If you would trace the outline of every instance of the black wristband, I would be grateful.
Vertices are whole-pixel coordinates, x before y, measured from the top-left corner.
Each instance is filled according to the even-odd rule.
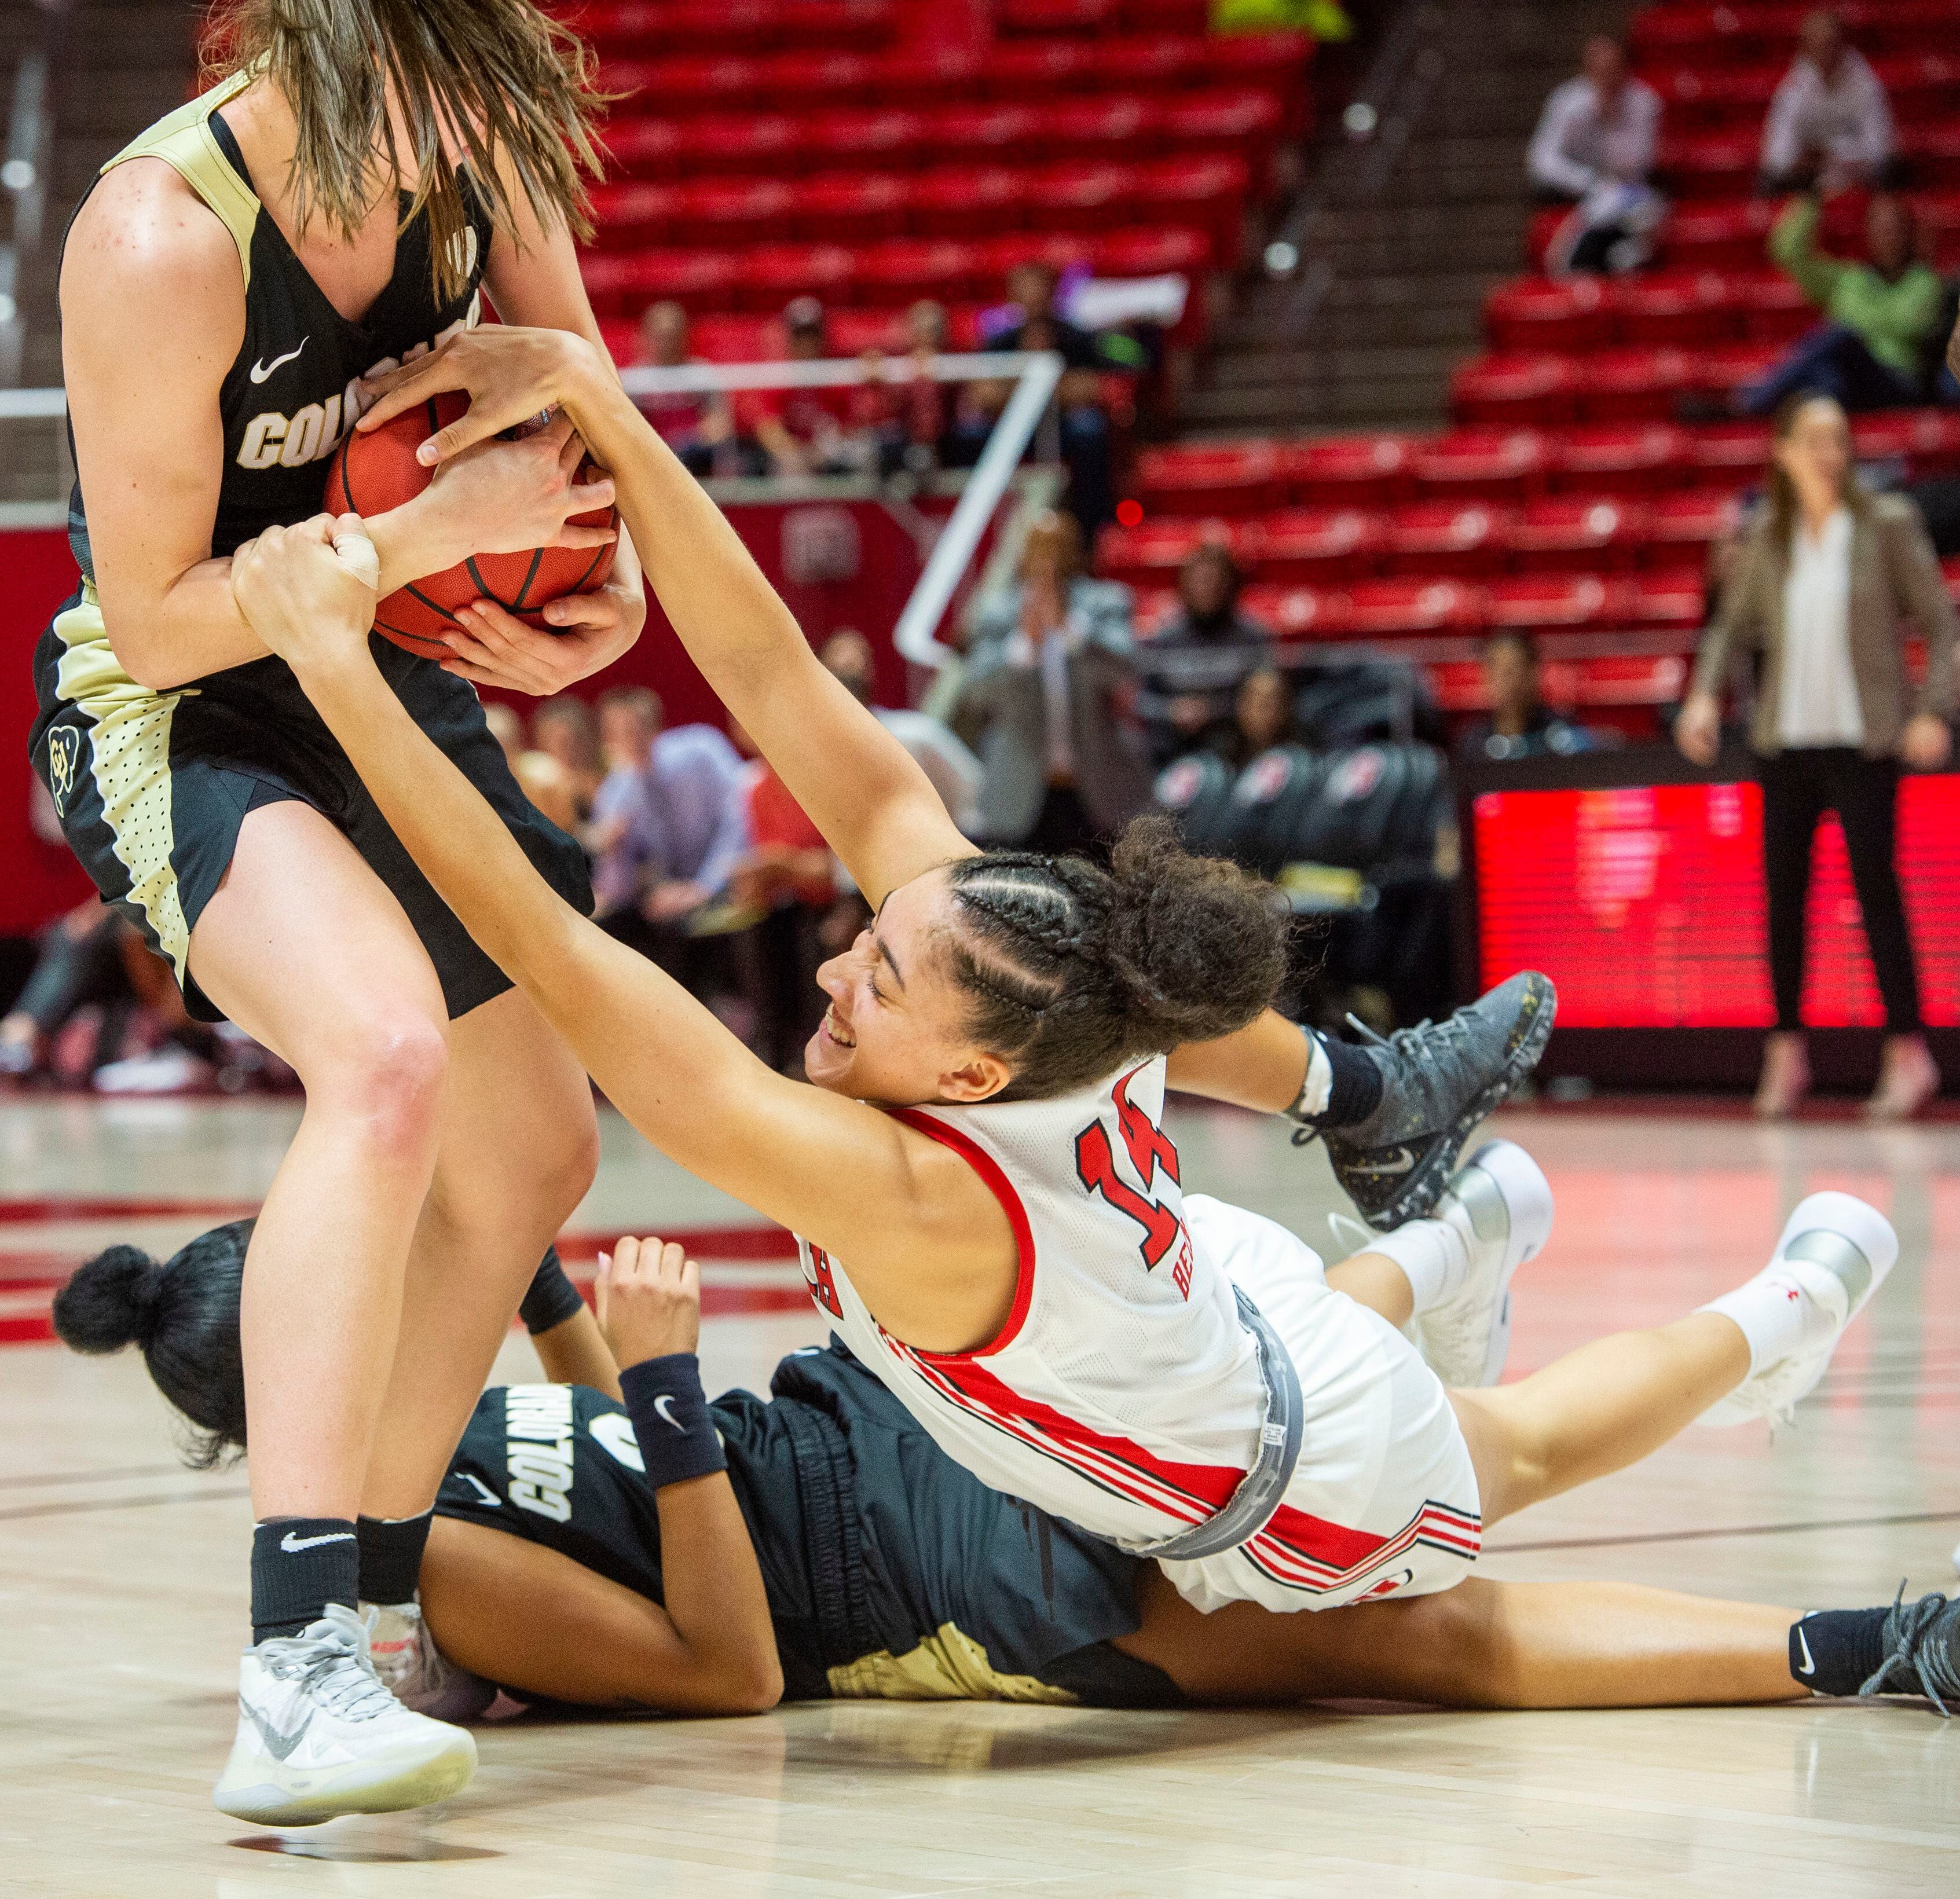
[[[580,1293],[565,1271],[554,1246],[548,1249],[519,1307],[519,1315],[529,1333],[534,1335],[551,1330],[578,1314],[585,1303]]]
[[[624,1369],[620,1375],[621,1388],[651,1487],[656,1488],[727,1470],[727,1461],[705,1396],[695,1354],[677,1353],[645,1360]]]

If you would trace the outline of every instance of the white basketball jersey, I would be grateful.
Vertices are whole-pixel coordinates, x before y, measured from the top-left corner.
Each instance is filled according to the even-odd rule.
[[[1233,1286],[1186,1224],[1176,1150],[1161,1129],[1166,1065],[1160,1058],[1078,1093],[1045,1101],[903,1110],[900,1119],[963,1155],[1000,1200],[1016,1235],[1020,1260],[1014,1303],[998,1337],[974,1352],[940,1354],[910,1347],[883,1331],[854,1290],[845,1264],[800,1239],[800,1258],[816,1302],[851,1350],[882,1378],[947,1452],[990,1485],[1117,1541],[1140,1546],[1204,1521],[1224,1504],[1255,1458],[1265,1404],[1255,1341],[1239,1321]]]

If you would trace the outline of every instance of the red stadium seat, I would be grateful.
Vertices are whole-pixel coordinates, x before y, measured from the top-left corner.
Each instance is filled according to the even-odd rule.
[[[844,110],[819,115],[807,121],[808,130],[804,142],[812,163],[842,168],[896,164],[907,166],[918,164],[927,135],[928,119],[916,112],[888,107]]]
[[[952,302],[982,291],[982,253],[975,246],[950,239],[899,237],[867,247],[858,252],[854,280],[864,301],[871,304],[908,304],[924,296]]]
[[[1341,640],[1354,631],[1354,610],[1351,596],[1341,590],[1300,587],[1255,585],[1247,587],[1240,595],[1240,605],[1247,615],[1267,625],[1281,641]]]
[[[1037,262],[1059,273],[1086,261],[1089,239],[1064,233],[1045,234],[1023,232],[1008,234],[988,240],[978,247],[982,254],[983,276],[991,283],[1002,285],[1007,274],[1017,265]]]
[[[826,311],[826,329],[830,351],[837,356],[857,356],[872,349],[895,354],[906,348],[902,313],[891,307],[836,310]]]
[[[842,50],[812,50],[784,52],[762,62],[758,87],[762,102],[781,110],[803,111],[817,108],[827,110],[883,103],[880,65],[871,57]]]
[[[1908,125],[1941,121],[1952,116],[1956,97],[1960,97],[1960,61],[1946,52],[1923,50],[1891,55],[1873,62],[1875,71],[1885,91],[1897,121]]]
[[[984,67],[984,90],[994,98],[1024,102],[1053,97],[1112,82],[1096,43],[1075,39],[1049,38],[1034,40],[1003,42],[991,51]]]
[[[1044,168],[1029,176],[1026,197],[1027,223],[1033,229],[1087,229],[1101,224],[1129,223],[1138,206],[1141,180],[1135,167],[1104,162],[1078,161]]]
[[[1121,21],[1126,31],[1168,31],[1201,35],[1208,30],[1211,0],[1122,0]]]
[[[1150,226],[1106,233],[1087,240],[1087,250],[1099,274],[1112,278],[1143,277],[1176,272],[1193,275],[1205,271],[1210,262],[1210,240],[1204,231],[1163,228]],[[1201,313],[1202,297],[1194,294],[1186,304],[1186,321]]]
[[[705,361],[719,364],[765,361],[781,355],[783,345],[779,323],[776,318],[751,316],[719,315],[699,318],[690,324],[689,342],[691,353]]]
[[[1037,148],[1096,160],[1137,160],[1154,154],[1159,110],[1154,100],[1137,94],[1097,94],[1073,100],[1045,102],[1034,108],[1036,121],[1034,137]]]
[[[1355,638],[1391,638],[1421,635],[1474,635],[1488,624],[1488,590],[1471,583],[1448,580],[1395,579],[1360,584],[1348,595],[1352,607],[1346,631]]]
[[[1723,129],[1744,121],[1759,126],[1787,65],[1760,64],[1742,66],[1713,66],[1698,63],[1669,69],[1648,70],[1641,76],[1660,94],[1666,108],[1666,124],[1677,132],[1698,134]]]
[[[789,186],[768,178],[715,178],[693,180],[677,188],[675,193],[680,235],[676,241],[698,243],[710,247],[739,249],[756,243],[782,241],[791,235],[794,198]]]
[[[1545,669],[1551,677],[1547,695],[1558,695],[1551,702],[1583,708],[1665,706],[1678,702],[1686,690],[1689,670],[1687,660],[1680,654],[1603,654],[1575,660],[1554,660]]]
[[[1097,42],[1094,49],[1095,69],[1101,81],[1116,88],[1156,94],[1202,82],[1208,75],[1207,51],[1212,41],[1188,34],[1159,33],[1115,37]]]
[[[1672,193],[1684,199],[1731,199],[1746,196],[1754,187],[1759,163],[1760,128],[1751,128],[1742,132],[1727,131],[1692,137],[1663,137],[1656,157],[1656,174]]]
[[[1264,32],[1214,33],[1198,43],[1198,56],[1205,75],[1213,83],[1293,87],[1312,55],[1312,42],[1306,33],[1284,30]]]
[[[1551,457],[1545,437],[1533,430],[1458,431],[1417,447],[1412,457],[1413,474],[1425,498],[1519,502],[1542,489]]]
[[[1662,245],[1669,266],[1677,269],[1758,269],[1764,266],[1767,237],[1778,206],[1770,199],[1745,198],[1736,201],[1682,205],[1673,210],[1662,231]]]
[[[907,46],[877,56],[868,103],[880,106],[900,106],[915,110],[929,110],[973,98],[981,88],[987,62],[978,52],[958,43],[941,43]]]
[[[1725,488],[1695,488],[1659,496],[1651,506],[1647,517],[1647,559],[1656,566],[1678,567],[1690,556],[1699,557],[1708,545],[1730,531],[1740,516],[1736,491]]]
[[[622,95],[613,109],[616,112],[640,110],[683,115],[693,113],[758,109],[763,103],[762,69],[757,62],[738,57],[682,56],[649,61],[607,59],[596,75],[597,86],[606,93]]]
[[[677,301],[692,314],[728,308],[741,277],[740,260],[733,254],[707,250],[656,249],[628,253],[587,253],[581,259],[581,274],[596,314],[635,319],[651,302],[665,300]]]
[[[1778,271],[1763,271],[1732,279],[1732,291],[1742,320],[1742,336],[1748,341],[1787,343],[1821,320],[1821,313],[1796,282]]]
[[[1166,518],[1144,523],[1135,527],[1108,526],[1097,537],[1097,568],[1103,575],[1135,585],[1162,585],[1173,581],[1177,570],[1192,551],[1204,542],[1230,544],[1232,531],[1225,522]]]
[[[1144,216],[1169,224],[1206,229],[1211,236],[1214,267],[1227,272],[1236,269],[1242,256],[1249,175],[1243,158],[1235,156],[1199,153],[1162,160],[1138,168],[1138,199]]]
[[[1245,157],[1255,178],[1264,180],[1281,122],[1281,110],[1271,91],[1248,88],[1215,91],[1209,90],[1166,98],[1162,105],[1157,126],[1166,144],[1190,150],[1204,150]]]
[[[1915,477],[1960,473],[1960,412],[1951,409],[1919,410],[1912,413],[1913,437],[1909,453],[1912,473]]]
[[[680,175],[686,145],[680,122],[665,119],[618,118],[605,126],[600,141],[612,168],[635,180],[669,180]]]
[[[1742,484],[1761,477],[1768,464],[1771,431],[1768,421],[1740,418],[1700,426],[1690,432],[1687,460],[1691,479],[1713,483],[1726,480]]]
[[[607,250],[632,250],[672,241],[680,222],[679,211],[683,187],[660,183],[630,182],[596,185],[590,193],[595,247]]]
[[[1943,192],[1960,189],[1960,120],[1949,117],[1936,124],[1903,127],[1898,139],[1899,151],[1911,168],[1911,174],[1917,183]]]
[[[807,122],[783,113],[704,116],[676,125],[679,138],[678,166],[691,175],[737,173],[742,175],[785,177],[803,168],[810,156]]]
[[[1701,567],[1689,566],[1642,572],[1636,575],[1623,612],[1631,624],[1690,631],[1699,629],[1704,622],[1706,593],[1704,572]]]
[[[794,235],[802,240],[849,243],[875,241],[905,227],[917,197],[917,182],[890,173],[826,173],[795,183],[791,221]]]
[[[1718,345],[1695,352],[1692,360],[1692,380],[1694,389],[1707,396],[1720,397],[1768,372],[1776,364],[1788,346],[1775,342],[1746,341]]]
[[[1165,514],[1252,514],[1278,507],[1286,497],[1279,453],[1273,444],[1262,441],[1246,443],[1196,443],[1144,450],[1138,457],[1136,469],[1137,486],[1147,509]]]
[[[1257,523],[1258,572],[1262,581],[1324,587],[1366,579],[1374,574],[1386,538],[1382,517],[1354,510],[1294,509],[1265,516]]]
[[[1388,518],[1385,568],[1389,574],[1484,580],[1500,572],[1503,566],[1507,536],[1516,517],[1514,509],[1485,503],[1451,501],[1419,503],[1397,510]]]
[[[1529,277],[1499,286],[1486,297],[1484,314],[1487,333],[1493,351],[1511,353],[1589,350],[1606,344],[1612,335],[1612,318],[1605,287],[1599,278],[1588,275],[1556,282]]]
[[[1453,373],[1451,382],[1451,409],[1456,420],[1467,427],[1559,426],[1573,420],[1578,377],[1570,360],[1555,355],[1488,356],[1463,364]]]
[[[1380,508],[1408,497],[1412,491],[1415,445],[1405,436],[1381,434],[1287,444],[1279,450],[1281,472],[1292,499],[1303,504]]]
[[[1519,571],[1605,572],[1618,571],[1635,564],[1647,541],[1650,514],[1645,504],[1603,496],[1566,495],[1529,502],[1505,531],[1505,546]]]
[[[1796,39],[1803,9],[1799,6],[1732,5],[1715,0],[1709,4],[1670,4],[1647,7],[1634,14],[1630,35],[1637,65],[1643,68],[1653,66],[1730,65],[1787,55]]]
[[[1516,575],[1494,582],[1488,591],[1488,619],[1491,628],[1550,631],[1578,630],[1611,625],[1628,618],[1631,598],[1629,584],[1624,580],[1594,574],[1545,573]]]
[[[1671,419],[1684,395],[1697,386],[1694,358],[1679,349],[1620,349],[1599,352],[1586,359],[1577,403],[1583,419],[1601,423]]]
[[[1596,425],[1571,431],[1554,441],[1551,484],[1558,491],[1589,495],[1641,496],[1675,484],[1682,478],[1687,444],[1682,430],[1671,424],[1658,422]]]
[[[1096,34],[1112,30],[1119,15],[1122,0],[1000,0],[994,11],[996,29],[1004,35]]]
[[[1000,165],[947,166],[920,173],[910,190],[912,227],[920,234],[953,234],[977,239],[1019,230],[1023,224],[1029,173]]]
[[[1012,163],[1036,148],[1037,118],[1033,108],[1011,102],[956,105],[939,109],[928,117],[926,136],[932,152],[950,161]]]
[[[759,247],[743,255],[734,294],[737,308],[761,313],[778,312],[794,297],[811,294],[828,302],[846,302],[854,277],[856,259],[853,251],[841,247],[818,243],[783,243]]]
[[[1626,345],[1643,347],[1697,347],[1737,337],[1742,332],[1742,313],[1729,278],[1713,270],[1635,275],[1616,283],[1612,302],[1620,341]]]

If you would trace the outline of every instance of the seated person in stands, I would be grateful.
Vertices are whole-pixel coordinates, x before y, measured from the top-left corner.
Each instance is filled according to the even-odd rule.
[[[980,762],[970,749],[942,720],[921,710],[880,706],[875,702],[875,659],[870,642],[855,628],[840,628],[819,649],[819,660],[905,748],[924,771],[957,827],[970,835],[977,826],[978,797],[983,775]]]
[[[1563,224],[1548,253],[1547,266],[1553,273],[1618,272],[1640,269],[1652,256],[1651,234],[1665,215],[1666,202],[1649,185],[1664,108],[1655,90],[1629,75],[1624,47],[1617,40],[1600,34],[1586,42],[1581,74],[1557,87],[1548,98],[1528,151],[1527,164],[1532,186],[1542,199],[1573,205],[1573,215]]]
[[[862,411],[861,393],[850,386],[832,387],[784,387],[752,392],[744,397],[737,413],[766,457],[768,472],[779,477],[857,473],[877,466],[877,450],[874,434],[854,422],[854,411]],[[782,313],[788,361],[821,361],[833,355],[825,309],[817,297],[805,295],[793,299]]]
[[[533,716],[532,730],[533,745],[561,766],[572,802],[574,824],[562,827],[574,831],[590,816],[593,800],[606,771],[597,726],[591,707],[576,694],[564,692],[542,701]]]
[[[1736,391],[1733,404],[1742,414],[1770,415],[1790,396],[1803,391],[1830,396],[1849,412],[1911,405],[1930,400],[1944,304],[1944,288],[1938,274],[1917,256],[1917,231],[1911,208],[1897,196],[1883,194],[1872,198],[1866,217],[1866,262],[1831,258],[1816,247],[1822,207],[1815,195],[1794,197],[1769,235],[1769,254],[1822,310],[1825,320],[1798,339],[1768,374]],[[1950,377],[1943,378],[1947,393],[1955,393]]]
[[[1771,195],[1815,185],[1827,196],[1848,188],[1886,184],[1895,167],[1895,130],[1887,94],[1867,60],[1847,43],[1841,21],[1828,8],[1807,14],[1800,28],[1799,52],[1772,99],[1762,133],[1760,189]]]
[[[1136,678],[1129,590],[1084,574],[1082,531],[1073,517],[1051,511],[1039,517],[1027,533],[1017,581],[989,598],[976,613],[971,646],[950,715],[953,727],[982,759],[979,835],[994,845],[1054,853],[1083,848],[1115,834],[1149,803],[1150,775],[1143,744],[1130,720]]]
[[[1006,293],[1018,315],[988,339],[990,347],[1003,351],[1055,351],[1067,365],[1056,395],[1061,412],[1061,453],[1070,473],[1069,507],[1090,536],[1113,517],[1111,422],[1100,378],[1106,371],[1132,372],[1141,365],[1124,338],[1112,344],[1067,320],[1056,308],[1057,275],[1052,268],[1028,262],[1015,266],[1007,275]],[[1004,406],[1008,390],[997,387],[995,411]]]
[[[719,392],[705,391],[636,397],[641,413],[690,472],[701,477],[718,472],[718,456],[730,463],[718,472],[732,474],[735,428],[728,399]],[[689,316],[681,305],[669,300],[651,304],[639,325],[639,364],[676,368],[695,362],[689,351]]]
[[[1535,641],[1526,633],[1508,630],[1491,635],[1483,644],[1480,657],[1484,682],[1491,707],[1490,715],[1465,733],[1458,752],[1465,765],[1486,760],[1507,761],[1541,755],[1564,755],[1596,748],[1597,736],[1584,727],[1572,724],[1548,711],[1542,697],[1540,659]]]
[[[499,744],[521,789],[534,806],[561,829],[576,836],[580,830],[579,788],[565,766],[549,752],[527,746],[522,717],[512,706],[499,701],[485,705],[485,723]]]
[[[1234,700],[1247,676],[1271,663],[1271,634],[1264,625],[1244,613],[1238,604],[1242,577],[1228,546],[1208,540],[1194,549],[1183,561],[1179,575],[1179,609],[1156,637],[1139,645],[1134,659],[1139,680],[1135,708],[1154,762],[1160,765],[1201,746],[1228,750],[1232,733]]]
[[[747,843],[742,794],[746,775],[740,756],[723,733],[703,724],[663,730],[664,710],[658,695],[646,688],[623,687],[610,689],[600,701],[600,717],[610,768],[594,801],[587,838],[594,860],[595,914],[604,927],[687,981],[698,975],[689,927],[725,889]]]
[[[906,365],[896,374],[882,351],[867,351],[864,359],[869,379],[851,393],[853,399],[845,418],[846,430],[870,436],[878,472],[888,476],[902,469],[917,474],[928,474],[940,464],[942,441],[948,431],[950,390],[928,374],[931,359],[948,350],[949,319],[943,304],[922,299],[908,309],[905,321]]]
[[[1239,685],[1234,698],[1233,711],[1223,752],[1230,768],[1239,771],[1266,751],[1299,741],[1292,685],[1277,667],[1267,664],[1249,673]]]

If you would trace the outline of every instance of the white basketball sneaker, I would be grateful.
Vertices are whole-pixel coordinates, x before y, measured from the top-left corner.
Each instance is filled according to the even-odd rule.
[[[440,1722],[463,1722],[476,1719],[496,1699],[497,1687],[450,1662],[438,1649],[417,1602],[363,1606],[372,1662],[377,1678],[406,1708]]]
[[[476,1745],[469,1732],[409,1711],[380,1684],[369,1656],[368,1628],[351,1609],[332,1604],[298,1637],[269,1639],[246,1649],[241,1659],[237,1737],[212,1798],[218,1809],[238,1818],[271,1825],[308,1825],[344,1814],[392,1812],[423,1805],[455,1793],[469,1781],[477,1763]]]
[[[1729,1301],[1765,1297],[1787,1301],[1800,1309],[1800,1338],[1794,1349],[1760,1368],[1699,1418],[1703,1425],[1729,1427],[1761,1419],[1793,1423],[1795,1406],[1818,1385],[1843,1334],[1885,1279],[1898,1258],[1898,1238],[1888,1220],[1876,1209],[1847,1194],[1827,1191],[1809,1196],[1792,1212],[1771,1262],[1751,1281],[1712,1308],[1720,1311]]]
[[[1454,1295],[1416,1315],[1413,1322],[1422,1355],[1446,1388],[1484,1387],[1497,1383],[1507,1358],[1511,1331],[1510,1283],[1517,1268],[1541,1252],[1551,1231],[1554,1209],[1550,1184],[1536,1162],[1520,1147],[1504,1140],[1485,1144],[1452,1177],[1430,1217],[1455,1229],[1468,1249],[1469,1269],[1465,1283]]]

